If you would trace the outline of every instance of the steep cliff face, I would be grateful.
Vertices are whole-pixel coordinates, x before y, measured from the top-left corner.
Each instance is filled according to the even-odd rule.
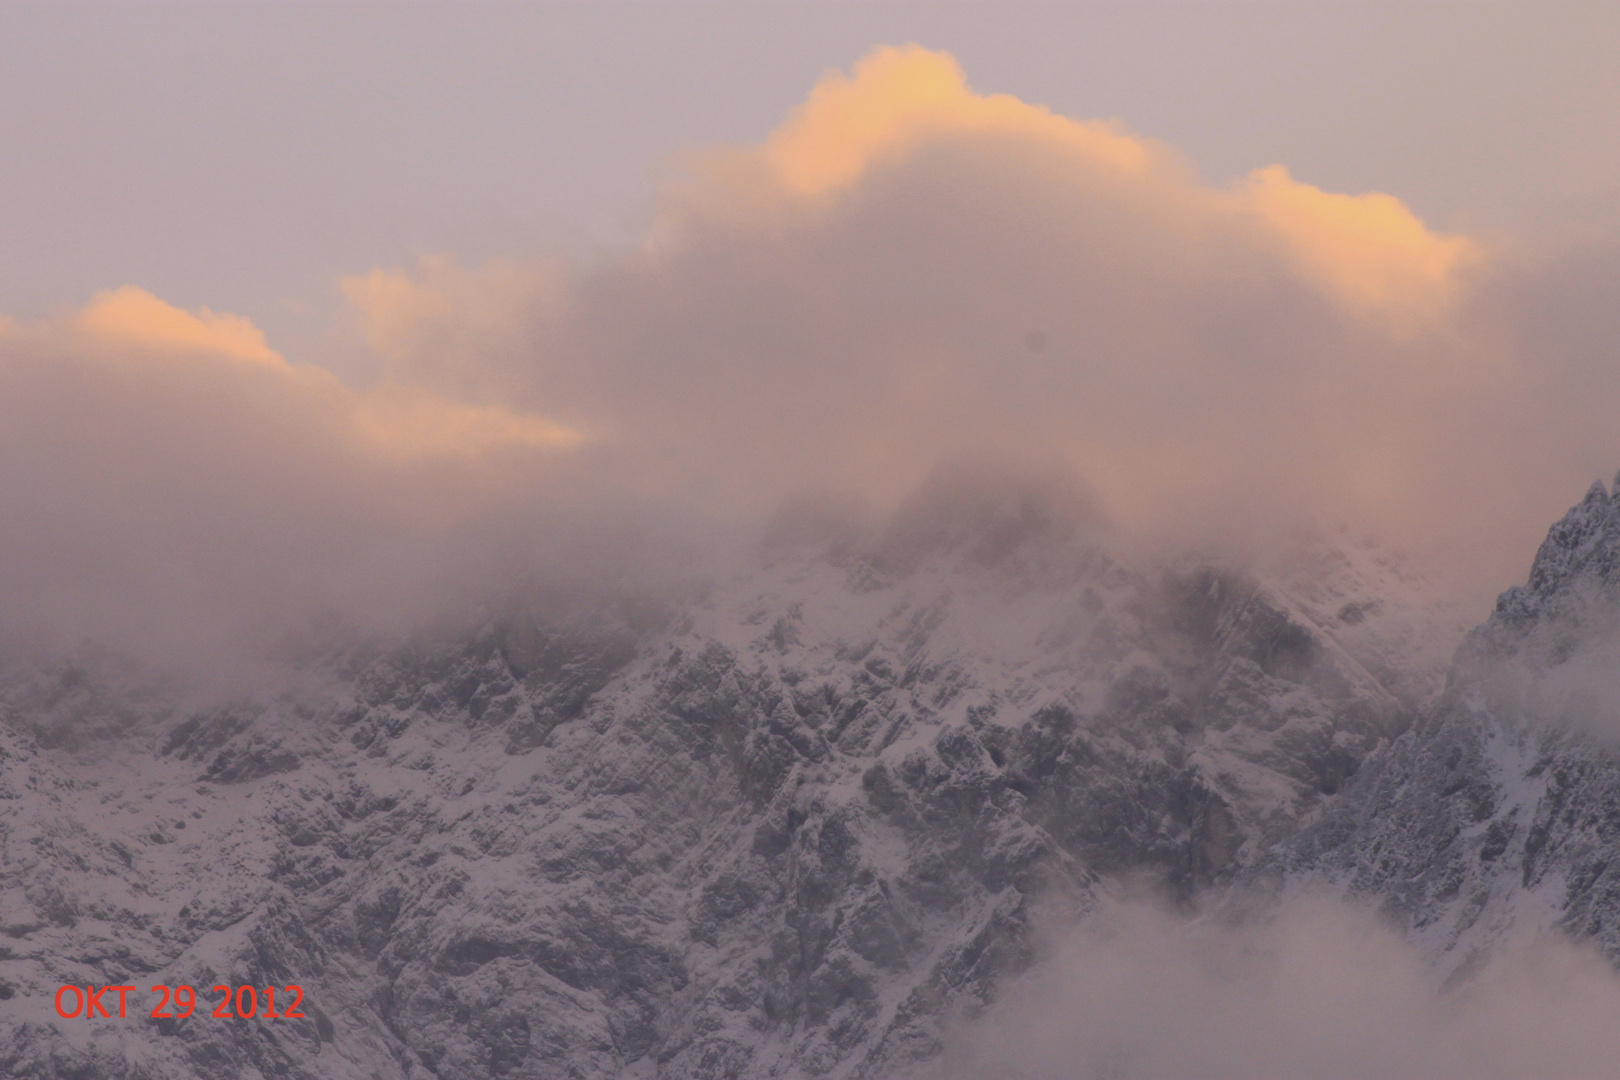
[[[461,637],[329,654],[252,699],[198,709],[180,692],[105,668],[14,665],[4,687],[0,750],[4,947],[0,961],[0,1074],[30,1077],[655,1077],[880,1076],[936,1052],[943,1024],[1030,963],[1032,899],[1047,894],[1080,906],[1105,875],[1145,873],[1184,895],[1230,879],[1330,803],[1373,751],[1405,729],[1427,673],[1421,656],[1391,662],[1422,622],[1421,601],[1388,592],[1390,569],[1376,554],[1320,546],[1306,573],[1264,581],[1189,561],[1168,568],[1118,554],[1078,509],[1033,490],[929,492],[874,543],[790,527],[745,570],[658,610],[622,603],[504,615]],[[302,985],[308,1020],[146,1020],[154,983]],[[49,1003],[58,984],[138,984],[142,1018],[60,1021]],[[1559,849],[1562,810],[1545,827],[1537,867]],[[1529,811],[1507,840],[1522,847],[1540,819]],[[1502,818],[1499,798],[1478,828]]]
[[[1595,943],[1620,964],[1620,667],[1620,500],[1598,483],[1551,531],[1534,558],[1527,584],[1503,592],[1490,619],[1470,634],[1457,653],[1445,692],[1405,736],[1374,757],[1345,798],[1288,849],[1278,864],[1307,877],[1325,874],[1352,892],[1381,902],[1383,910],[1418,938],[1441,967],[1464,974],[1508,934],[1555,928]]]

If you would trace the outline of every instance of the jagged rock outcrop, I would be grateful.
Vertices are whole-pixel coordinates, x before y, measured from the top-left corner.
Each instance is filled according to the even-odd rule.
[[[1370,761],[1348,793],[1274,862],[1288,874],[1307,879],[1330,878],[1355,895],[1368,898],[1424,944],[1438,965],[1464,975],[1508,935],[1553,928],[1590,941],[1620,964],[1620,666],[1620,498],[1599,484],[1551,530],[1535,557],[1526,585],[1505,590],[1488,620],[1469,635],[1459,649],[1444,693],[1407,733]]]
[[[24,666],[5,683],[0,741],[5,950],[0,955],[0,1074],[23,1077],[663,1077],[878,1076],[934,1053],[948,1018],[981,1003],[1031,959],[1031,902],[1046,894],[1081,905],[1102,876],[1146,873],[1184,896],[1232,878],[1323,807],[1411,717],[1409,684],[1372,674],[1389,659],[1372,629],[1402,598],[1366,594],[1374,573],[1343,552],[1302,591],[1191,561],[1168,568],[1118,556],[1077,500],[981,484],[929,490],[875,541],[801,524],[777,534],[752,567],[660,610],[605,602],[567,615],[516,609],[461,637],[332,653],[251,699],[194,707],[180,691],[139,690],[129,673]],[[49,994],[64,982],[150,984],[301,984],[309,1020],[56,1020]]]

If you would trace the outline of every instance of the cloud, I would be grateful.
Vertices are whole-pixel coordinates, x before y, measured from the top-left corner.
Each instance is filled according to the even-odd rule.
[[[1174,150],[1109,123],[1078,122],[1007,96],[975,93],[951,57],[914,47],[876,50],[847,75],[832,72],[763,144],[695,152],[665,191],[644,245],[566,269],[549,263],[526,285],[502,267],[486,282],[430,264],[414,275],[370,275],[347,288],[372,336],[394,354],[454,356],[441,371],[412,360],[413,375],[527,404],[622,451],[649,485],[724,513],[750,512],[796,486],[845,489],[891,503],[943,458],[1062,459],[1102,493],[1119,521],[1187,541],[1273,531],[1297,516],[1340,519],[1467,556],[1482,595],[1517,575],[1538,531],[1588,480],[1587,463],[1618,448],[1601,426],[1525,425],[1524,396],[1580,397],[1579,387],[1544,384],[1532,351],[1506,348],[1480,311],[1483,285],[1502,280],[1512,254],[1471,237],[1434,232],[1389,194],[1330,194],[1268,166],[1229,188],[1207,186]],[[1501,529],[1464,524],[1489,515]]]
[[[1479,245],[1468,237],[1433,234],[1396,198],[1379,192],[1357,196],[1329,193],[1294,180],[1281,164],[1260,168],[1229,192],[1200,187],[1189,168],[1170,147],[1130,134],[1114,123],[1074,121],[1005,94],[983,95],[972,92],[952,57],[913,46],[877,49],[856,65],[853,77],[829,72],[799,109],[759,147],[712,153],[695,163],[700,176],[737,206],[757,207],[768,202],[751,188],[774,189],[782,200],[817,200],[845,191],[872,172],[897,165],[931,143],[961,139],[1001,138],[1044,148],[1070,170],[1095,172],[1145,190],[1154,186],[1165,209],[1208,218],[1206,226],[1225,218],[1249,219],[1260,243],[1269,231],[1303,273],[1352,306],[1415,315],[1445,307],[1455,296],[1461,274],[1484,257]],[[723,202],[709,192],[708,209]]]
[[[8,524],[0,537],[0,628],[14,638],[44,636],[65,644],[96,637],[157,657],[193,651],[216,639],[264,643],[315,612],[354,616],[359,623],[408,614],[448,569],[447,549],[493,525],[503,500],[559,474],[554,463],[583,444],[582,436],[546,418],[513,409],[455,401],[418,387],[385,383],[362,392],[318,368],[289,364],[245,318],[179,310],[135,288],[98,295],[83,310],[40,324],[9,323],[0,328],[0,493]],[[488,551],[468,552],[473,564]]]
[[[537,256],[532,263],[496,262],[471,271],[447,256],[422,257],[411,272],[381,268],[343,280],[340,287],[360,321],[366,345],[398,377],[453,386],[461,393],[488,391],[483,378],[492,368],[523,363],[515,351],[522,348],[525,327],[536,319],[552,314],[565,293],[566,275],[564,266]]]
[[[197,353],[283,366],[286,362],[268,346],[262,333],[247,320],[230,314],[218,314],[205,309],[195,314],[179,310],[136,287],[128,286],[97,295],[73,321],[73,329],[105,349],[140,348],[156,352]]]
[[[1565,265],[1427,227],[1390,195],[1325,193],[1271,166],[1228,188],[1208,186],[1176,151],[1110,122],[1079,122],[1007,96],[975,93],[951,57],[914,47],[876,50],[847,75],[831,72],[762,144],[694,151],[662,192],[644,243],[571,262],[546,255],[466,270],[447,256],[349,278],[342,287],[384,374],[364,387],[280,356],[248,321],[226,314],[181,311],[135,288],[118,289],[55,321],[0,324],[0,497],[15,527],[0,539],[2,630],[159,641],[258,635],[321,611],[388,624],[565,570],[554,554],[597,523],[634,517],[642,538],[650,505],[668,520],[755,523],[793,492],[819,489],[895,506],[944,460],[1014,462],[1075,473],[1122,531],[1144,544],[1260,551],[1300,519],[1339,520],[1441,553],[1482,597],[1518,577],[1545,524],[1620,456],[1604,402],[1620,376],[1591,354],[1606,305],[1601,287],[1553,288]]]
[[[1292,179],[1285,167],[1276,165],[1256,170],[1236,190],[1238,206],[1251,209],[1282,238],[1302,273],[1319,281],[1344,303],[1397,321],[1408,318],[1419,323],[1454,313],[1469,270],[1482,266],[1485,256],[1480,244],[1466,236],[1435,235],[1396,198],[1379,192],[1354,196],[1330,193]]]
[[[852,77],[829,71],[812,91],[808,100],[758,148],[713,152],[697,166],[713,180],[773,184],[794,196],[816,198],[850,187],[876,166],[898,162],[931,140],[970,134],[1004,135],[1065,148],[1081,160],[1142,177],[1174,161],[1167,149],[1127,135],[1108,123],[1079,123],[1004,94],[983,96],[968,90],[960,67],[950,55],[912,47],[876,49],[857,65]]]
[[[1455,987],[1443,989],[1417,949],[1358,909],[1326,899],[1294,898],[1264,917],[1238,924],[1182,918],[1142,903],[1115,903],[1080,927],[1058,932],[1046,960],[1010,987],[984,1015],[955,1033],[938,1080],[992,1076],[1005,1080],[1355,1080],[1398,1076],[1407,1080],[1519,1080],[1531,1076],[1554,1080],[1608,1077],[1620,1048],[1620,978],[1596,955],[1554,938],[1520,941]]]

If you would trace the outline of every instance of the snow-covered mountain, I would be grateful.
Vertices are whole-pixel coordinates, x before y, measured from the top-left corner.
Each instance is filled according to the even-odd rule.
[[[1497,724],[1472,686],[1505,655],[1552,655],[1595,614],[1620,527],[1600,491],[1553,532],[1528,589],[1513,592],[1462,652],[1441,705],[1412,726],[1459,633],[1454,616],[1399,560],[1364,544],[1310,538],[1262,573],[1138,552],[1091,520],[1082,501],[1042,483],[986,478],[933,484],[874,538],[813,515],[786,519],[747,564],[674,601],[527,602],[462,633],[333,650],[288,669],[272,689],[220,703],[109,662],[11,662],[0,691],[0,1075],[26,1077],[883,1077],[931,1056],[951,1018],[972,1011],[1032,960],[1032,905],[1045,896],[1085,909],[1099,881],[1144,875],[1184,898],[1284,860],[1295,874],[1323,867],[1454,937],[1560,896],[1566,926],[1602,935],[1608,895],[1606,760],[1592,737]],[[146,1019],[156,984],[303,986],[307,1020]],[[51,995],[60,984],[136,984],[139,1017],[60,1020]]]
[[[1382,911],[1414,936],[1442,969],[1465,975],[1509,935],[1554,928],[1593,943],[1620,965],[1620,581],[1620,495],[1598,483],[1551,531],[1535,556],[1527,584],[1505,590],[1488,620],[1469,634],[1456,656],[1444,693],[1408,732],[1372,761],[1349,793],[1276,859],[1276,866],[1306,879],[1328,878],[1349,892],[1379,902]]]

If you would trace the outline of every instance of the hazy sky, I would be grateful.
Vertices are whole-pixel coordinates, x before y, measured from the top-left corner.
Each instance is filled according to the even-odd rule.
[[[291,626],[317,612],[393,622],[586,568],[590,551],[644,563],[660,523],[752,523],[793,491],[830,490],[891,507],[942,462],[987,459],[1073,474],[1127,535],[1246,554],[1305,522],[1353,527],[1435,554],[1478,607],[1520,577],[1549,522],[1619,464],[1620,94],[1608,49],[1620,36],[1620,7],[1189,5],[129,5],[0,6],[0,634],[107,635],[161,653]]]
[[[955,54],[977,90],[1008,93],[1078,119],[1108,118],[1182,149],[1215,184],[1275,162],[1328,191],[1391,191],[1437,228],[1609,229],[1619,216],[1620,6],[1610,3],[972,3],[221,3],[5,4],[0,13],[0,311],[26,316],[85,300],[95,290],[135,283],[184,308],[205,306],[247,314],[282,347],[297,346],[333,302],[337,277],[450,251],[467,261],[633,238],[646,222],[655,177],[680,148],[759,141],[829,68],[846,69],[872,46],[913,42]]]

